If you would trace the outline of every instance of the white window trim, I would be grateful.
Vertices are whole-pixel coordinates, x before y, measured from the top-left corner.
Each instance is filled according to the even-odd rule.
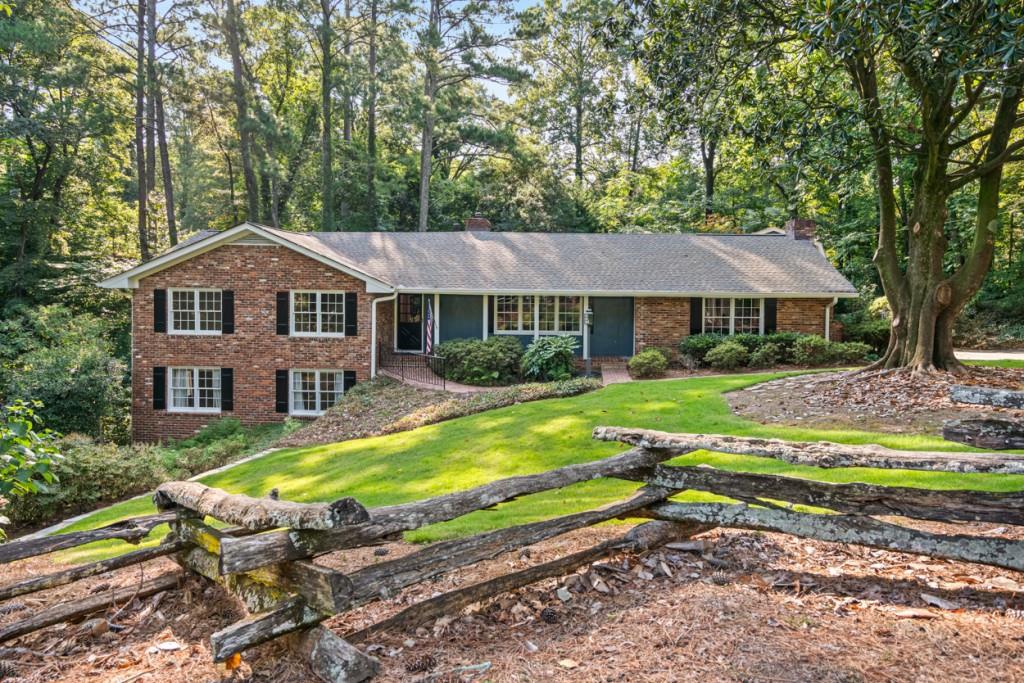
[[[195,402],[197,405],[199,398],[198,374],[199,370],[211,370],[219,374],[222,369],[218,367],[198,366],[191,367],[185,366],[177,366],[175,367],[168,367],[166,381],[166,400],[167,412],[180,413],[207,414],[218,414],[222,412],[222,407],[208,408],[203,408],[196,405],[187,408],[175,407],[173,399],[173,378],[175,370],[191,370],[194,389]],[[223,392],[221,397],[221,406],[223,401]],[[221,384],[221,392],[224,388]]]
[[[758,335],[764,335],[765,313],[764,297],[705,297],[701,299],[701,329],[702,333],[706,334],[706,303],[708,298],[719,299],[729,299],[729,329],[728,336],[732,336],[736,334],[735,329],[735,317],[736,299],[739,298],[755,300],[759,302],[758,307],[759,312]]]
[[[222,335],[223,325],[223,290],[212,288],[168,288],[167,293],[167,329],[169,334],[191,336],[217,336]],[[199,298],[199,292],[215,292],[221,294],[221,330],[199,330],[200,321]],[[195,292],[193,311],[196,329],[180,330],[174,327],[174,292]]]
[[[341,383],[339,389],[340,395],[344,396],[345,391],[344,386],[344,369],[317,368],[294,368],[289,371],[288,377],[289,415],[295,416],[312,417],[323,415],[327,409],[320,410],[321,400],[320,377],[320,373],[335,373],[339,375]],[[294,373],[313,372],[316,376],[315,382],[316,386],[316,399],[318,410],[313,411],[305,410],[301,410],[295,407]]]
[[[532,295],[502,295],[491,295],[492,318],[494,322],[494,335],[531,335],[535,337],[540,336],[582,336],[582,323],[585,297],[578,295],[560,295],[556,294]],[[555,301],[554,323],[557,329],[560,321],[559,316],[561,299],[565,297],[575,297],[580,299],[579,327],[573,330],[539,330],[539,299],[543,296],[552,296]],[[497,324],[497,298],[505,296],[513,296],[517,298],[518,315],[518,328],[513,330],[499,330]],[[533,300],[533,311],[532,320],[529,327],[524,326],[523,313],[523,300],[523,299],[530,296]]]
[[[345,337],[344,328],[347,323],[347,311],[345,305],[345,291],[341,290],[289,290],[289,330],[290,336],[297,337],[324,338],[340,338]],[[297,331],[295,327],[295,294],[317,294],[316,321],[317,331],[313,332]],[[322,323],[321,294],[342,294],[342,332],[321,332]]]

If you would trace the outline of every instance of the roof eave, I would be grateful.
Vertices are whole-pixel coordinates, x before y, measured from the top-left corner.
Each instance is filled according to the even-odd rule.
[[[98,283],[100,287],[111,289],[136,289],[141,279],[223,245],[236,241],[246,234],[256,235],[355,277],[365,282],[369,293],[392,293],[396,289],[386,282],[350,266],[312,251],[307,248],[292,241],[282,231],[270,230],[252,223],[244,223],[227,230],[216,233],[180,249],[168,252],[157,258],[128,270]]]

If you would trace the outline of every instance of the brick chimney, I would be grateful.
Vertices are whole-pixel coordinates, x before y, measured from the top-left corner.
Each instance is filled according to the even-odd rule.
[[[478,212],[465,219],[465,230],[469,232],[486,232],[491,230],[492,225],[490,221]]]
[[[814,240],[816,237],[816,224],[814,220],[797,218],[788,220],[784,226],[786,234],[793,239],[798,240]]]

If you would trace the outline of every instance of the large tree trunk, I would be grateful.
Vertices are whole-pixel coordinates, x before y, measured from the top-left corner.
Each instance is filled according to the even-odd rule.
[[[321,119],[322,123],[321,140],[322,209],[321,222],[321,231],[334,231],[334,192],[332,134],[333,123],[332,116],[333,60],[332,61],[333,39],[331,21],[332,8],[330,0],[320,0],[321,14],[320,38],[321,60]]]
[[[146,153],[147,189],[150,193],[155,189],[156,171],[155,123],[156,117],[154,92],[156,88],[156,0],[147,3],[147,54],[146,79],[148,96],[146,100],[146,133],[145,137]]]
[[[584,175],[583,168],[583,101],[577,100],[574,106],[574,121],[575,121],[573,134],[574,154],[574,174],[577,185],[582,185]]]
[[[136,8],[137,38],[136,52],[135,115],[135,150],[138,186],[137,191],[137,229],[141,259],[147,262],[150,258],[148,231],[147,189],[148,183],[146,171],[145,128],[144,120],[145,108],[145,34],[146,4],[143,0],[139,0]]]
[[[252,157],[252,132],[248,112],[248,104],[242,66],[238,9],[235,0],[227,0],[227,10],[223,25],[232,63],[232,84],[236,110],[236,124],[238,131],[247,204],[247,219],[256,220],[260,216],[259,205],[259,190]]]
[[[171,246],[177,245],[178,241],[171,167],[166,133],[165,116],[161,84],[159,80],[154,84],[153,92],[156,103],[156,126],[161,162],[162,182],[165,200],[165,209],[169,241]]]
[[[367,123],[367,208],[369,225],[371,230],[378,230],[378,225],[376,187],[376,171],[377,151],[376,128],[377,74],[376,68],[377,54],[377,24],[378,0],[370,0],[370,16],[368,52],[368,72]]]

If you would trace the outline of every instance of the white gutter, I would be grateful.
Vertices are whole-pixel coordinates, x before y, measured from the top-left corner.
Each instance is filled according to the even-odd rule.
[[[370,375],[371,379],[377,377],[377,304],[383,301],[394,301],[398,295],[397,291],[388,296],[375,298],[371,305],[371,338]]]
[[[833,297],[832,302],[826,305],[825,310],[825,318],[824,325],[825,335],[824,337],[826,341],[831,341],[831,315],[834,307],[838,301],[839,297]]]

